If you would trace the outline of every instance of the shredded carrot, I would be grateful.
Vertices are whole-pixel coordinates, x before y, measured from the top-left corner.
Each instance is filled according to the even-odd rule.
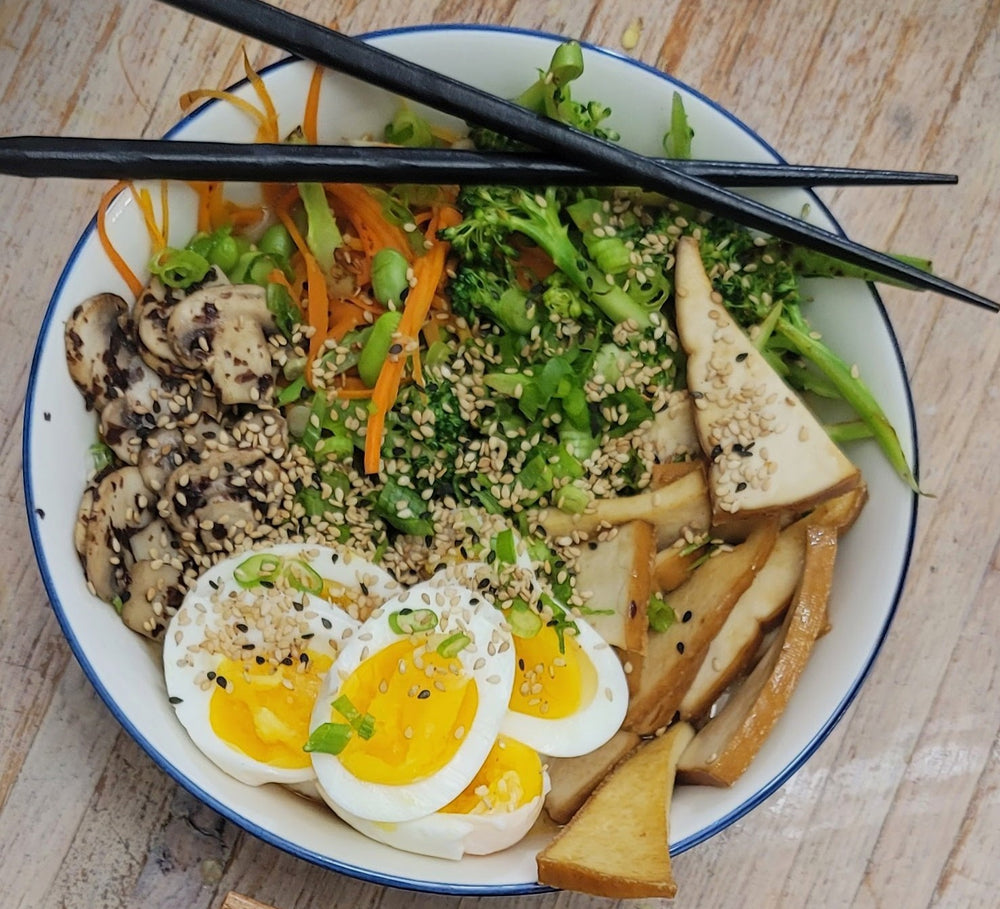
[[[169,197],[168,184],[166,180],[160,180],[161,227],[161,232],[165,245],[169,240],[170,221],[169,214]]]
[[[278,118],[275,106],[269,92],[260,76],[252,66],[244,48],[243,52],[244,66],[245,73],[256,93],[263,107],[264,119],[258,133],[258,141],[273,142],[279,142],[279,133]]]
[[[427,253],[413,263],[414,283],[406,297],[398,331],[402,337],[416,338],[427,316],[444,271],[449,245],[437,238],[438,230],[461,222],[461,213],[449,206],[443,206],[436,210],[425,235],[431,245]],[[381,368],[372,396],[372,407],[366,430],[364,468],[367,473],[377,473],[380,467],[382,442],[386,418],[396,400],[401,382],[406,358],[401,356],[395,359],[386,359]]]
[[[225,91],[212,89],[197,89],[186,93],[180,97],[180,106],[185,113],[199,101],[208,98],[212,98],[231,103],[258,123],[258,131],[266,130],[268,127],[266,114],[244,99]]]
[[[108,207],[114,198],[129,185],[125,182],[118,182],[103,194],[99,204],[96,219],[97,232],[101,245],[109,259],[132,293],[137,296],[141,293],[143,286],[113,245],[107,232],[106,216]]]
[[[137,189],[133,184],[129,183],[129,190],[142,215],[150,238],[154,253],[162,250],[166,245],[165,239],[156,221],[151,196],[148,189]]]
[[[369,282],[371,260],[379,250],[386,248],[395,249],[412,261],[413,253],[404,231],[386,219],[379,201],[361,184],[327,184],[326,189],[333,198],[341,214],[349,220],[355,233],[361,242],[364,254],[362,258],[352,260],[358,283],[365,284]]]
[[[318,107],[323,74],[323,68],[316,65],[311,79],[302,121],[302,129],[307,142],[314,145],[318,143]]]
[[[313,255],[290,215],[287,211],[279,209],[277,214],[292,238],[305,265],[307,286],[307,322],[314,330],[310,338],[306,372],[307,381],[312,385],[312,365],[326,341],[329,331],[329,320],[327,288],[322,269]]]

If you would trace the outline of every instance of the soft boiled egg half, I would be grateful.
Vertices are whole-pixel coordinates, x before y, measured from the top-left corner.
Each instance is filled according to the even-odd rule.
[[[513,652],[503,615],[486,600],[461,585],[439,586],[426,583],[414,586],[377,609],[344,646],[332,670],[327,674],[315,707],[309,744],[321,794],[336,813],[389,824],[410,821],[432,814],[459,796],[478,773],[495,743],[507,706],[514,673]]]
[[[165,634],[163,658],[166,687],[177,716],[196,746],[226,773],[251,786],[272,782],[300,787],[316,777],[308,753],[304,751],[314,705],[323,680],[337,656],[368,615],[401,588],[388,573],[343,547],[288,543],[232,556],[206,571],[188,593]]]

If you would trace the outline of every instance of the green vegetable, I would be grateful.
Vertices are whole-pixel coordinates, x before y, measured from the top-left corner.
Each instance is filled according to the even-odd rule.
[[[322,184],[316,183],[299,183],[297,187],[305,209],[307,221],[306,242],[310,250],[325,274],[329,274],[333,266],[335,250],[341,246],[343,241],[342,236],[331,209]]]
[[[430,609],[422,608],[415,610],[404,608],[389,614],[388,621],[391,630],[398,634],[414,634],[432,631],[437,627],[438,615]]]
[[[393,343],[393,339],[402,317],[402,311],[389,311],[381,315],[375,322],[357,361],[358,373],[364,383],[370,388],[374,387]]]
[[[373,507],[376,514],[402,533],[421,536],[433,534],[434,528],[428,516],[427,504],[412,486],[403,486],[394,478],[389,477],[385,482],[374,500]]]
[[[649,627],[655,632],[663,632],[669,629],[678,620],[672,607],[662,598],[655,594],[651,596],[648,606],[647,615]]]
[[[458,632],[449,636],[439,643],[436,649],[437,653],[444,658],[449,659],[455,657],[471,643],[471,639],[466,633]]]
[[[405,106],[398,110],[391,121],[386,126],[384,132],[385,141],[391,144],[409,147],[417,147],[428,148],[443,145],[433,133],[429,121]]]
[[[90,446],[89,451],[95,473],[100,473],[105,470],[116,462],[116,457],[113,451],[107,443],[102,440],[94,443]]]
[[[507,612],[507,619],[515,636],[523,638],[531,638],[535,636],[541,631],[543,624],[541,617],[524,600],[514,598]]]
[[[243,588],[252,588],[256,586],[273,585],[281,573],[285,561],[279,556],[268,553],[259,553],[248,558],[239,564],[234,571],[234,578]]]
[[[269,282],[266,286],[266,302],[267,308],[274,317],[279,331],[288,339],[292,338],[297,326],[302,322],[302,313],[292,299],[287,289],[283,284]]]
[[[663,139],[664,154],[669,158],[686,160],[692,158],[692,148],[691,143],[694,133],[688,121],[682,98],[679,92],[674,91],[672,97],[670,127]]]
[[[207,259],[195,252],[186,249],[180,250],[167,247],[154,255],[149,264],[151,274],[160,278],[164,285],[174,288],[186,288],[204,279],[211,266]]]
[[[496,534],[491,541],[491,548],[498,562],[502,564],[511,565],[515,564],[517,560],[517,549],[514,531],[509,528]]]
[[[380,250],[373,256],[371,279],[373,293],[378,301],[385,305],[400,302],[404,293],[409,287],[408,278],[409,262],[399,251],[393,248],[385,248]]]
[[[495,262],[507,258],[516,261],[518,253],[511,243],[513,234],[522,234],[540,247],[575,288],[616,324],[630,319],[640,328],[651,325],[650,310],[638,303],[622,287],[615,283],[590,259],[586,249],[576,245],[570,237],[569,227],[563,219],[557,189],[548,186],[541,195],[516,187],[471,186],[462,188],[457,202],[464,218],[460,224],[442,231],[442,237],[449,241],[466,264],[492,267]]]
[[[292,559],[287,562],[282,574],[294,588],[300,591],[317,595],[323,594],[324,582],[321,576],[309,565],[300,559]]]
[[[282,223],[278,222],[269,226],[259,240],[258,245],[260,251],[279,261],[286,263],[290,260],[296,249],[290,233]]]
[[[337,755],[341,753],[347,745],[353,735],[353,730],[349,724],[327,722],[320,725],[313,730],[303,748],[304,751]]]

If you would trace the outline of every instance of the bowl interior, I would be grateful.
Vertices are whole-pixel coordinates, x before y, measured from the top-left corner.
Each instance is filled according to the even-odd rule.
[[[227,777],[193,747],[168,705],[156,648],[124,628],[112,610],[89,594],[73,547],[72,531],[89,464],[88,448],[96,440],[96,424],[66,372],[63,344],[63,324],[73,307],[92,293],[111,290],[129,296],[119,276],[105,259],[92,223],[75,247],[45,315],[32,367],[24,433],[25,491],[36,557],[50,598],[77,659],[116,717],[165,771],[225,816],[271,843],[318,864],[376,882],[417,889],[453,893],[514,893],[536,891],[534,854],[550,833],[541,828],[507,853],[453,862],[401,853],[359,836],[322,808],[275,786],[252,788]],[[853,444],[848,454],[863,468],[871,501],[841,547],[831,608],[833,630],[820,641],[788,709],[747,774],[730,790],[684,787],[676,791],[671,818],[671,848],[678,853],[716,833],[764,799],[794,772],[829,732],[858,689],[880,645],[893,614],[909,558],[916,509],[915,498],[895,476],[872,443]],[[778,155],[732,116],[692,90],[632,60],[595,48],[586,48],[586,72],[574,90],[577,98],[597,98],[609,104],[625,145],[648,154],[659,153],[674,89],[682,92],[694,129],[698,157],[768,161]],[[841,281],[836,286],[814,281],[810,317],[821,332],[863,375],[884,406],[912,460],[915,453],[914,422],[906,378],[896,342],[880,301],[864,283]],[[450,26],[408,29],[369,36],[380,47],[506,96],[514,96],[547,62],[558,39],[554,36],[490,28]],[[332,142],[369,133],[378,135],[401,101],[350,78],[328,73],[324,79],[320,107],[321,141]],[[172,130],[172,138],[252,140],[254,127],[233,106],[210,102]],[[288,60],[264,74],[285,133],[299,124],[313,66]],[[125,193],[113,205],[107,222],[116,247],[139,274],[149,253],[138,208]],[[170,198],[171,240],[181,244],[194,232],[194,194],[173,186]],[[760,191],[766,202],[796,213],[809,201],[812,220],[832,230],[837,227],[818,201],[800,190]],[[252,91],[244,84],[238,92],[252,100]]]

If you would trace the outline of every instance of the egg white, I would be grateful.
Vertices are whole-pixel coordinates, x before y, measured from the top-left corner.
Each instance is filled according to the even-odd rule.
[[[418,854],[459,861],[464,855],[486,855],[508,848],[521,840],[531,829],[540,815],[545,797],[550,789],[549,775],[544,772],[542,793],[513,811],[502,811],[485,814],[463,814],[436,812],[418,819],[399,823],[377,822],[353,815],[341,808],[333,808],[340,818],[365,836],[399,849]]]
[[[455,657],[464,675],[473,679],[477,687],[478,705],[476,715],[452,758],[437,773],[404,784],[385,784],[357,779],[341,762],[338,756],[314,751],[312,757],[320,793],[334,811],[367,820],[393,824],[428,816],[453,800],[475,776],[494,743],[507,708],[514,671],[513,649],[504,617],[487,600],[464,587],[425,582],[388,601],[368,619],[344,647],[324,682],[313,713],[312,730],[331,720],[331,706],[342,684],[365,660],[403,638],[388,623],[393,612],[405,608],[430,608],[438,615],[437,635],[465,632],[471,640]],[[403,729],[392,729],[382,733],[402,737]]]
[[[567,629],[566,636],[572,636],[592,665],[597,677],[597,685],[592,697],[571,715],[554,719],[529,715],[511,710],[504,720],[500,731],[550,757],[573,757],[588,753],[601,746],[617,732],[625,718],[628,706],[627,680],[619,659],[613,649],[584,618],[569,616],[577,628],[576,634]],[[466,562],[448,567],[441,575],[444,580],[431,579],[430,583],[444,583],[451,580],[464,584],[474,591],[481,576],[495,574],[495,569],[482,562]],[[522,540],[517,536],[517,566],[523,573],[530,573],[531,582],[537,593],[542,590]],[[512,638],[516,651],[518,639],[515,634]]]
[[[315,796],[315,774],[310,762],[303,768],[277,767],[255,759],[223,739],[214,731],[209,718],[210,702],[218,683],[209,683],[226,655],[213,642],[219,634],[232,633],[234,622],[231,606],[235,598],[243,618],[265,599],[302,622],[313,636],[301,642],[312,652],[335,658],[341,647],[361,625],[344,607],[349,599],[377,603],[400,591],[400,586],[389,574],[345,547],[287,543],[236,554],[205,571],[190,590],[164,636],[163,659],[166,690],[179,720],[196,746],[224,772],[249,785],[281,783]],[[255,587],[247,590],[235,580],[234,571],[252,555],[267,554],[304,561],[335,590],[340,604],[327,603],[317,595]],[[247,654],[265,654],[268,649],[260,630],[247,620],[248,631],[236,632],[239,642],[255,645]],[[302,605],[301,611],[295,610],[295,603]]]
[[[594,668],[597,678],[596,688],[591,697],[569,716],[554,718],[541,717],[510,710],[506,713],[501,729],[502,733],[520,741],[545,755],[552,757],[574,757],[589,753],[607,742],[620,728],[628,709],[628,690],[626,676],[619,660],[612,647],[581,617],[571,617],[577,629],[575,634],[568,629],[565,634],[573,637]]]

